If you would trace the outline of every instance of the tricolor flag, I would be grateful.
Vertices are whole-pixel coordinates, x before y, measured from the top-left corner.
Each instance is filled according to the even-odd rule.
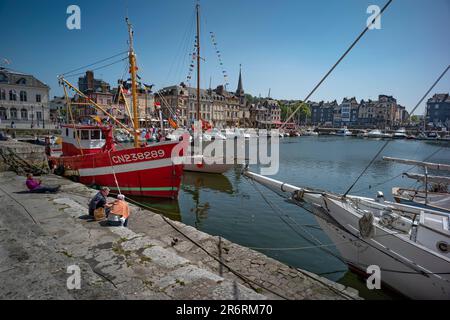
[[[176,121],[171,118],[169,118],[169,121],[168,119],[170,125],[173,129],[177,129],[178,127],[177,123],[176,122]]]
[[[97,115],[95,116],[91,116],[97,123],[101,124],[102,123],[101,118]]]

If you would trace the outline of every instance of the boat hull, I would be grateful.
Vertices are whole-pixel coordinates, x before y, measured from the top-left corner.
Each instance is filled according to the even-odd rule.
[[[184,166],[184,171],[192,172],[205,173],[218,174],[222,174],[231,169],[235,164],[220,163],[224,161],[222,159],[218,159],[217,163],[208,163],[204,161],[203,156],[195,156],[189,160],[190,163],[186,163]],[[197,161],[194,160],[198,157]]]
[[[64,176],[70,177],[86,185],[93,186],[106,186],[115,191],[119,191],[123,194],[137,196],[171,198],[177,198],[180,186],[183,169],[182,164],[173,164],[171,156],[172,149],[179,143],[175,142],[166,142],[145,147],[128,149],[75,156],[50,157],[49,160]]]
[[[329,236],[344,259],[348,264],[366,273],[368,266],[376,265],[381,269],[381,281],[402,294],[413,299],[450,299],[450,276],[446,274],[436,275],[419,273],[420,269],[428,273],[448,273],[450,269],[450,260],[439,256],[389,230],[376,226],[374,237],[362,240],[359,236],[359,216],[350,213],[351,209],[347,208],[338,201],[327,201],[330,216],[334,219],[326,219],[327,212],[320,208],[315,209],[323,212],[315,216],[323,231]],[[412,261],[421,261],[420,266],[414,263],[407,264]]]

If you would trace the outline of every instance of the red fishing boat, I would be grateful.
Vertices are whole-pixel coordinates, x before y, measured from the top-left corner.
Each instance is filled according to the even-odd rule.
[[[106,186],[123,194],[141,196],[172,198],[177,198],[183,172],[183,166],[181,161],[176,162],[177,158],[183,156],[182,151],[172,157],[173,149],[179,142],[164,142],[148,145],[139,141],[140,134],[138,118],[138,107],[136,91],[137,87],[136,80],[136,59],[133,47],[133,34],[131,26],[127,19],[130,41],[129,59],[130,67],[132,96],[133,100],[133,128],[129,128],[118,120],[104,108],[96,103],[62,77],[58,78],[64,89],[68,105],[68,109],[72,124],[68,124],[62,127],[62,152],[60,156],[49,155],[49,163],[56,173],[66,176],[87,185]],[[134,148],[117,150],[113,138],[113,127],[109,125],[82,125],[76,124],[72,116],[70,100],[67,93],[68,89],[72,90],[87,101],[89,105],[102,112],[107,116],[117,125],[134,135]]]
[[[117,150],[113,140],[112,126],[67,125],[62,127],[62,155],[58,157],[50,155],[49,160],[58,173],[87,185],[106,186],[113,190],[129,195],[173,198],[177,198],[183,171],[183,164],[174,164],[171,157],[173,148],[177,145],[177,142],[164,142],[136,148]]]

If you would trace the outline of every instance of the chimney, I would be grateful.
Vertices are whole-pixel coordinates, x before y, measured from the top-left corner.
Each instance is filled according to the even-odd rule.
[[[93,91],[94,89],[94,75],[93,71],[89,71],[91,70],[87,71],[86,72],[86,76],[87,90]]]

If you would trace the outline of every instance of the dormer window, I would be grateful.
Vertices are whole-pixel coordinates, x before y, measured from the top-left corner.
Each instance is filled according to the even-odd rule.
[[[16,84],[22,85],[26,85],[26,79],[24,78],[20,78],[20,79],[16,81]]]
[[[8,82],[8,78],[5,73],[0,73],[0,82],[3,83]]]

